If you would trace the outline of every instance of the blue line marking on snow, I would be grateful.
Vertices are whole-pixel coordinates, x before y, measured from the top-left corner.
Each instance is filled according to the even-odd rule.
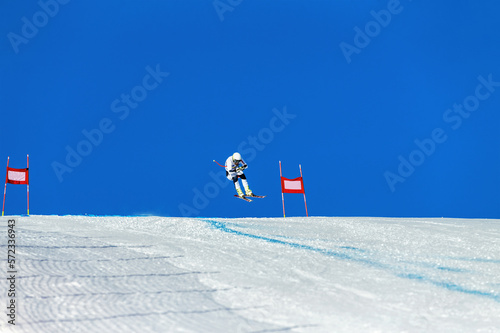
[[[419,274],[399,272],[389,265],[363,258],[358,258],[331,250],[318,248],[307,245],[275,239],[273,238],[246,233],[227,227],[226,223],[209,219],[205,219],[204,221],[214,228],[221,231],[228,233],[266,241],[270,243],[278,244],[300,249],[311,251],[344,260],[359,262],[369,266],[389,271],[397,277],[429,283],[435,286],[447,289],[447,290],[459,292],[476,296],[481,296],[486,297],[500,303],[500,295],[494,293],[468,289],[451,282],[437,281]],[[437,269],[450,270],[450,268],[438,266]]]
[[[459,273],[466,272],[468,271],[458,268],[449,267],[439,266],[434,267],[439,270],[441,270],[451,272],[455,272]]]
[[[274,237],[290,240],[294,240],[298,241],[303,240],[312,240],[312,239],[304,238],[292,237],[281,235],[274,235]],[[356,247],[348,246],[337,246],[337,248],[342,249],[355,251],[362,252],[367,252],[364,250]],[[331,240],[321,239],[314,239],[316,241],[329,241]],[[238,224],[232,224],[235,226],[240,227],[240,225]],[[241,228],[251,228],[247,226],[243,227]],[[256,228],[259,229],[264,229],[262,228]]]
[[[228,228],[225,223],[213,220],[204,220],[215,228],[221,230],[225,232],[248,237],[256,239],[264,240],[271,243],[275,243],[290,246],[296,248],[308,250],[320,253],[325,254],[343,259],[364,261],[366,260],[360,259],[355,259],[355,258],[343,253],[340,253],[325,249],[321,249],[310,246],[297,243],[284,241],[272,238],[260,236],[252,234],[242,232],[232,229]]]
[[[414,266],[426,268],[431,269],[436,269],[442,271],[452,272],[457,273],[469,273],[472,271],[464,269],[445,266],[438,265],[433,263],[424,262],[406,261],[402,261],[402,263],[408,264]]]

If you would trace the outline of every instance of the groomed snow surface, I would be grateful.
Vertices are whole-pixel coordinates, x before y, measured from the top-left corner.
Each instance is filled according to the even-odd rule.
[[[0,301],[3,305],[0,332],[306,332],[500,332],[500,220],[446,219],[340,218],[331,217],[230,219],[207,218],[44,216],[3,217],[0,230],[3,262]],[[7,220],[16,220],[16,326],[7,323]]]

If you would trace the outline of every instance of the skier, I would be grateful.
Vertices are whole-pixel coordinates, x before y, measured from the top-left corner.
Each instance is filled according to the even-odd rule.
[[[245,191],[245,196],[253,196],[253,194],[249,187],[245,174],[243,172],[248,166],[237,151],[233,155],[228,157],[225,163],[226,175],[228,179],[233,181],[237,193],[240,198],[245,197],[240,187],[238,179],[241,178]]]

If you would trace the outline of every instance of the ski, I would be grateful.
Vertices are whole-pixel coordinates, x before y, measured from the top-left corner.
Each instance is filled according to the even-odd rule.
[[[244,196],[233,195],[236,197],[244,200],[248,202],[251,202],[252,200]]]
[[[236,197],[244,200],[248,202],[251,202],[252,200],[248,198],[264,198],[267,196],[255,195],[248,196],[246,195],[241,197],[237,195],[233,195]]]

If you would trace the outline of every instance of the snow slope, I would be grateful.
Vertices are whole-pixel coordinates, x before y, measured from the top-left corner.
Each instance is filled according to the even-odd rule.
[[[9,325],[5,314],[0,317],[0,332],[356,332],[500,332],[500,220],[353,218],[315,217],[311,218],[248,218],[244,219],[136,217],[31,216],[16,217],[17,305],[16,327]],[[14,217],[3,217],[0,229],[3,264],[2,274],[7,277],[7,220]],[[1,278],[0,304],[7,304],[7,279]]]

